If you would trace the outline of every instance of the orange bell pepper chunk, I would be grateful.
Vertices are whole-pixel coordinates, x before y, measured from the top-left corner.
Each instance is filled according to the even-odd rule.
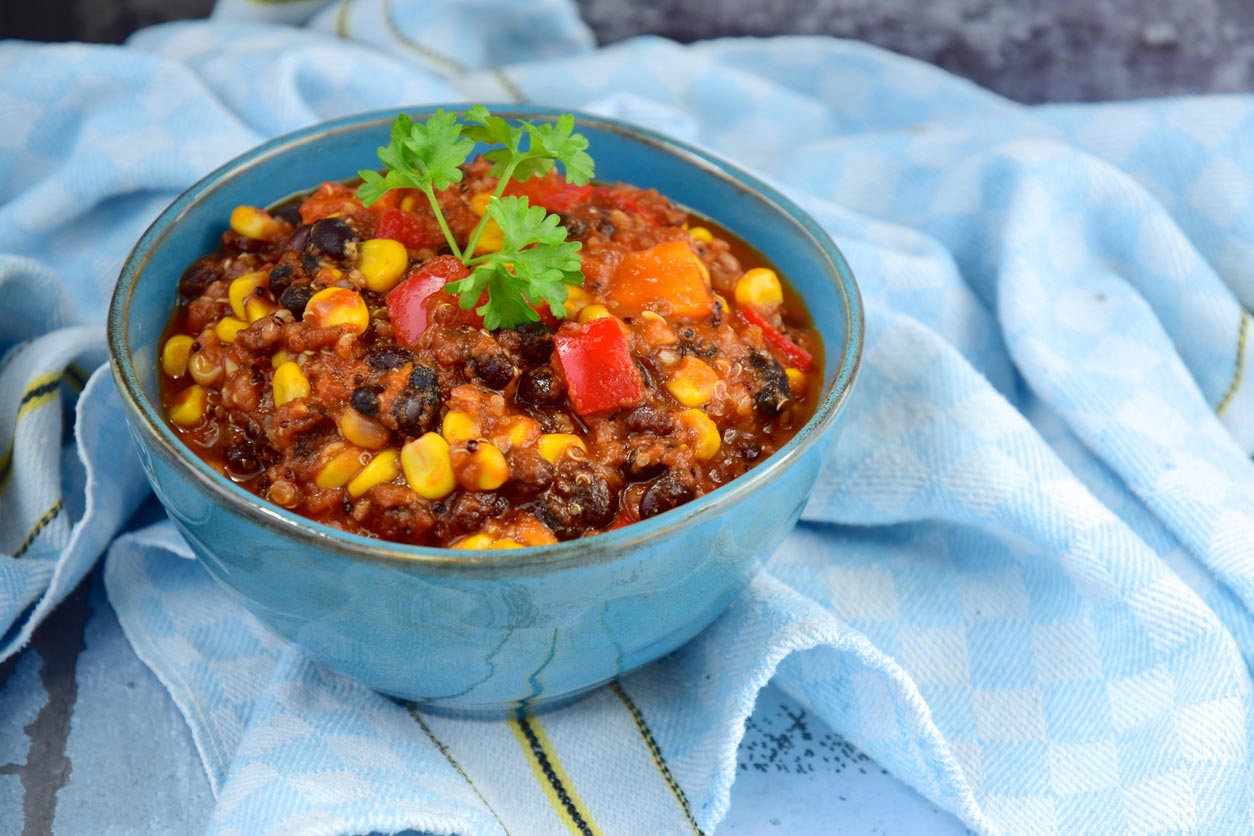
[[[658,244],[646,250],[628,253],[614,272],[606,298],[606,306],[620,317],[638,316],[648,309],[670,319],[695,319],[710,316],[714,309],[714,297],[710,285],[708,270],[686,242],[675,241]]]

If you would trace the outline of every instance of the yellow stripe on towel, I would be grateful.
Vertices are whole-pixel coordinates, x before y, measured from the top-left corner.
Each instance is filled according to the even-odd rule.
[[[602,836],[601,832],[589,814],[563,767],[540,721],[535,718],[520,718],[509,721],[510,727],[527,757],[537,780],[560,818],[573,836]]]

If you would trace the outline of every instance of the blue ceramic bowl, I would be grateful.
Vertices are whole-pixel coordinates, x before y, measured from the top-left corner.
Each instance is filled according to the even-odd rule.
[[[163,421],[158,394],[157,359],[161,334],[175,302],[177,278],[196,257],[215,248],[235,204],[267,205],[327,180],[341,180],[377,163],[374,149],[385,142],[394,112],[360,115],[312,127],[265,143],[215,171],[179,197],[147,230],[124,265],[107,320],[113,372],[128,412],[130,431],[156,494],[207,570],[263,623],[302,647],[312,658],[377,690],[447,713],[487,717],[542,710],[561,704],[679,647],[713,621],[743,588],[794,525],[824,463],[858,366],[863,334],[859,293],[846,263],[826,233],[791,201],[755,178],[697,149],[636,127],[589,115],[577,115],[578,129],[589,138],[599,179],[655,187],[674,200],[738,233],[771,260],[806,301],[825,343],[824,396],[814,416],[786,446],[747,474],[703,498],[645,521],[591,538],[518,550],[467,552],[407,546],[346,534],[264,502],[213,471],[179,441]],[[557,112],[542,108],[501,106],[499,114],[511,118],[552,118]]]

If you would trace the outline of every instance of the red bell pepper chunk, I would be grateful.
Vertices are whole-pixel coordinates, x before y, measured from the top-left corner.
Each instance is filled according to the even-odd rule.
[[[375,237],[396,240],[408,249],[413,250],[439,246],[444,240],[442,232],[413,213],[397,209],[389,209],[381,214],[375,229]]]
[[[751,305],[745,305],[740,310],[741,316],[748,324],[760,328],[766,341],[780,352],[792,366],[804,372],[810,371],[813,365],[813,357],[810,352],[795,343],[777,329]]]
[[[566,322],[554,336],[556,364],[567,385],[568,395],[575,412],[584,417],[638,405],[644,400],[643,384],[617,320],[607,317],[580,324]]]
[[[432,299],[442,292],[447,283],[463,278],[468,275],[468,271],[459,260],[451,256],[441,256],[429,261],[411,276],[395,286],[386,296],[386,303],[396,343],[404,346],[416,347],[421,336],[429,324]],[[456,299],[450,295],[449,300],[456,306]]]
[[[568,211],[575,206],[588,200],[594,192],[591,185],[577,186],[570,183],[554,170],[541,177],[533,177],[525,182],[511,181],[506,185],[503,195],[526,197],[530,205],[543,207],[550,212],[560,213]]]

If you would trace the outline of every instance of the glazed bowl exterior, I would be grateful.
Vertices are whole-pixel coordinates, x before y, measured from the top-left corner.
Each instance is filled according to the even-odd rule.
[[[555,545],[502,551],[465,552],[402,545],[346,534],[270,505],[212,470],[176,438],[161,416],[157,370],[160,339],[176,299],[177,278],[196,257],[214,249],[234,205],[268,205],[326,180],[343,180],[376,163],[375,148],[385,142],[394,112],[349,117],[275,139],[223,166],[180,196],[146,231],[124,267],[108,316],[111,362],[137,451],[157,496],[206,569],[261,622],[302,647],[312,658],[379,691],[446,713],[490,717],[537,711],[559,705],[679,647],[707,626],[727,607],[792,528],[823,467],[857,368],[862,342],[862,309],[853,276],[830,238],[796,206],[765,184],[710,155],[651,132],[595,116],[577,114],[577,129],[588,136],[600,179],[657,188],[676,202],[738,233],[774,264],[804,299],[824,340],[824,395],[812,420],[780,451],[734,482],[675,510],[608,533]],[[508,118],[551,119],[559,112],[539,107],[500,106],[492,111]],[[412,113],[416,121],[430,115],[434,107]]]

